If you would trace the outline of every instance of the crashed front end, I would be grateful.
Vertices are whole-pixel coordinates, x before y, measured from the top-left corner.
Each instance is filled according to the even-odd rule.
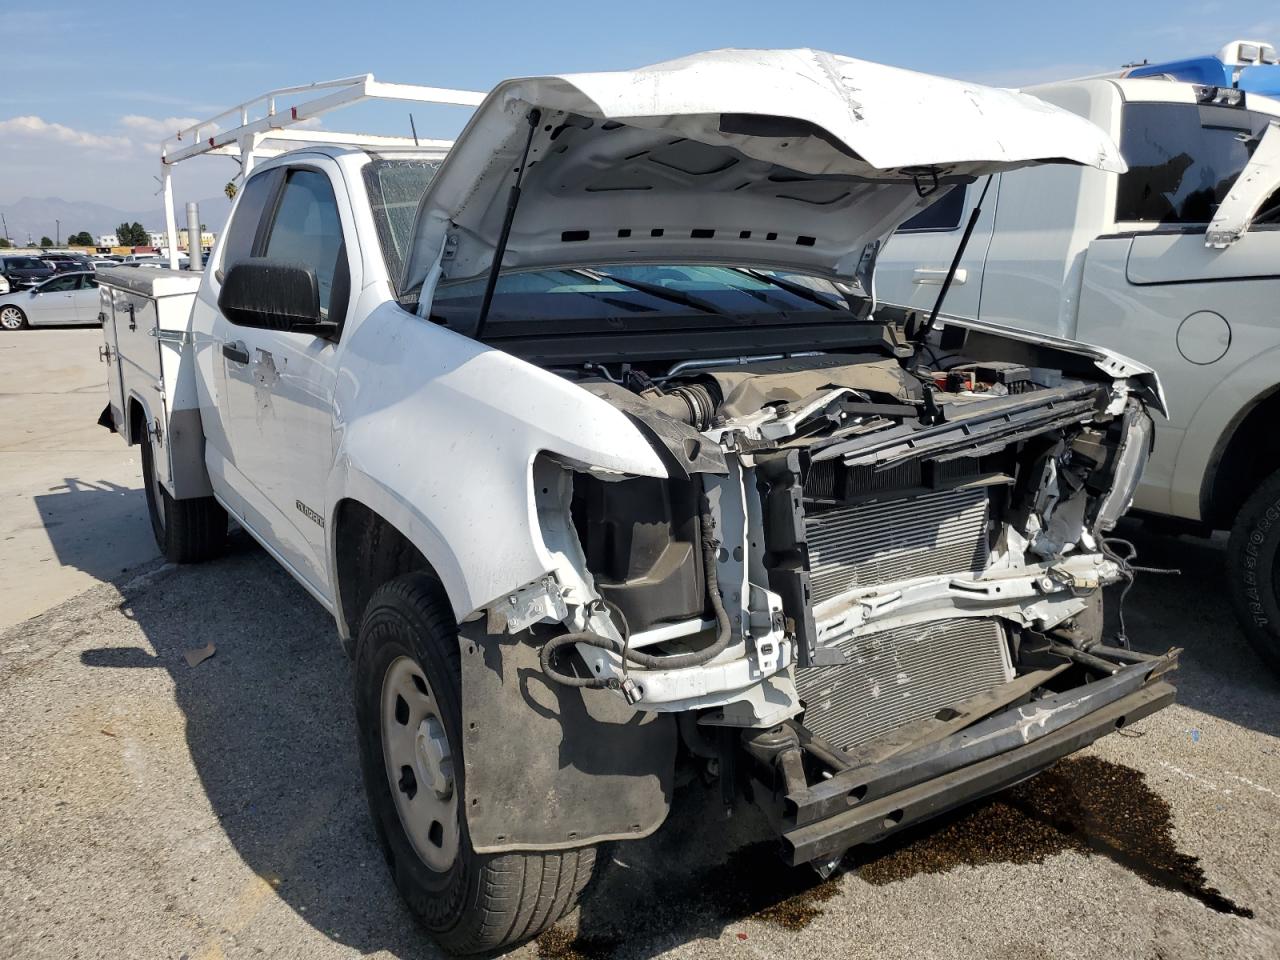
[[[795,863],[831,861],[846,849],[1018,780],[1101,735],[1171,703],[1174,691],[1162,678],[1177,656],[1151,657],[1103,643],[1100,591],[1132,575],[1125,555],[1108,545],[1109,534],[1131,499],[1153,438],[1144,397],[1154,399],[1147,378],[1117,373],[1115,362],[950,327],[917,353],[890,323],[863,351],[677,363],[661,371],[595,368],[578,382],[634,419],[664,456],[670,478],[628,478],[543,459],[533,472],[543,530],[555,530],[574,574],[537,587],[529,616],[555,615],[570,631],[542,644],[542,666],[556,682],[608,688],[641,713],[678,713],[684,750],[727,771],[736,765],[724,750],[743,751]]]
[[[523,570],[540,574],[512,590],[484,579],[457,608],[462,622],[468,828],[476,850],[553,849],[651,833],[666,817],[678,755],[719,774],[729,796],[754,779],[753,796],[775,812],[791,861],[827,863],[843,849],[992,791],[1172,699],[1162,677],[1176,658],[1150,658],[1101,642],[1101,589],[1133,574],[1106,538],[1131,499],[1153,435],[1144,403],[1160,404],[1151,372],[1095,349],[947,321],[940,327],[875,308],[874,258],[894,229],[956,185],[1043,161],[1124,170],[1119,151],[1101,129],[1033,98],[813,51],[722,51],[632,71],[509,80],[487,97],[422,196],[400,292],[420,317],[527,363],[510,374],[527,385],[528,409],[502,412],[492,433],[519,447],[537,430],[528,461],[528,530],[514,530]],[[637,467],[628,473],[603,437],[542,422],[546,410],[563,410],[565,381],[580,389],[582,417],[610,424]],[[697,282],[669,265],[721,272]]]

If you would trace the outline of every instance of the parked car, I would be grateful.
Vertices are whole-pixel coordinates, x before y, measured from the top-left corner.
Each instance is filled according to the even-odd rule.
[[[21,290],[35,285],[51,277],[55,272],[54,268],[36,256],[11,254],[0,256],[0,272],[6,279],[13,290]]]
[[[103,271],[109,403],[101,421],[140,447],[152,528],[167,559],[186,563],[218,554],[232,515],[333,617],[353,664],[358,748],[376,832],[406,903],[449,951],[487,952],[533,936],[571,909],[602,843],[648,836],[668,815],[677,766],[722,779],[726,798],[758,803],[772,816],[786,861],[830,872],[845,851],[1025,778],[1062,756],[1172,702],[1175,659],[1111,647],[1101,637],[1100,590],[1133,574],[1106,542],[1138,482],[1160,393],[1149,369],[1086,344],[954,324],[923,331],[867,299],[878,244],[947,185],[1038,162],[1123,168],[1115,143],[1095,125],[1031,98],[809,50],[704,53],[641,70],[508,80],[487,96],[359,79],[323,85],[320,96],[273,91],[279,125],[376,96],[479,105],[453,147],[346,136],[289,153],[263,145],[204,273]],[[207,148],[191,136],[168,145],[166,170]]]
[[[92,272],[60,273],[34,287],[0,296],[0,328],[11,331],[39,325],[95,325],[101,323],[97,276]]]
[[[92,271],[94,267],[94,262],[86,256],[78,254],[53,253],[41,255],[41,259],[52,266],[56,272],[75,272]]]
[[[1155,449],[1137,494],[1136,508],[1168,528],[1193,532],[1229,530],[1229,586],[1245,633],[1265,660],[1280,671],[1280,448],[1274,427],[1280,413],[1280,100],[1232,86],[1233,71],[1257,88],[1280,89],[1280,69],[1268,44],[1230,43],[1219,58],[1244,45],[1262,57],[1254,67],[1212,58],[1141,67],[1143,75],[1055,83],[1031,89],[1036,96],[1086,117],[1116,136],[1130,168],[1125,173],[1059,166],[996,174],[991,182],[958,187],[896,233],[879,260],[876,292],[887,301],[926,310],[934,303],[961,234],[983,192],[989,194],[945,304],[948,314],[1097,343],[1153,365],[1169,394],[1169,413],[1156,415]],[[1198,83],[1177,79],[1188,63],[1196,67]]]

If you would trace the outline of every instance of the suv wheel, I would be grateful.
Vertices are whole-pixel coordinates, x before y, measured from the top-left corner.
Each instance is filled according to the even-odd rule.
[[[1228,562],[1231,592],[1236,611],[1246,636],[1262,658],[1274,670],[1280,673],[1280,471],[1265,480],[1242,507],[1231,530],[1228,548]]]
[[[18,307],[11,304],[0,307],[0,327],[6,330],[16,331],[28,327],[28,321],[23,311]]]
[[[378,839],[402,898],[441,946],[451,953],[479,953],[506,947],[534,937],[570,911],[593,873],[596,849],[588,847],[558,852],[485,855],[472,849],[465,814],[465,775],[462,754],[461,682],[457,624],[438,581],[423,572],[395,578],[374,592],[364,615],[357,644],[354,683],[359,751],[367,796]]]

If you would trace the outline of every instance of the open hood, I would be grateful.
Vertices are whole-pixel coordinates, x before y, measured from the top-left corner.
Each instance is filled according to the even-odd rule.
[[[792,270],[838,279],[853,279],[864,248],[942,195],[947,184],[1038,162],[1071,162],[1119,172],[1126,168],[1117,147],[1099,127],[1031,96],[811,50],[717,50],[634,70],[509,80],[498,85],[477,109],[421,201],[401,289],[422,288],[421,305],[429,304],[436,281],[474,278],[489,271],[514,176],[529,130],[530,110],[540,110],[504,262],[504,270],[615,263],[720,263]]]

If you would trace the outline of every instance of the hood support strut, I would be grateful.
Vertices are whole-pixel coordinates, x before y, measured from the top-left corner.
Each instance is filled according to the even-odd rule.
[[[923,336],[934,330],[938,314],[951,286],[972,234],[982,211],[982,204],[992,181],[992,175],[988,175],[982,191],[971,213],[944,280],[928,320],[922,331]]]
[[[515,179],[509,194],[503,222],[494,253],[473,337],[477,341],[481,340],[489,312],[520,196],[521,186],[527,163],[533,137],[541,118],[541,111],[533,107],[526,116],[529,127]]]

